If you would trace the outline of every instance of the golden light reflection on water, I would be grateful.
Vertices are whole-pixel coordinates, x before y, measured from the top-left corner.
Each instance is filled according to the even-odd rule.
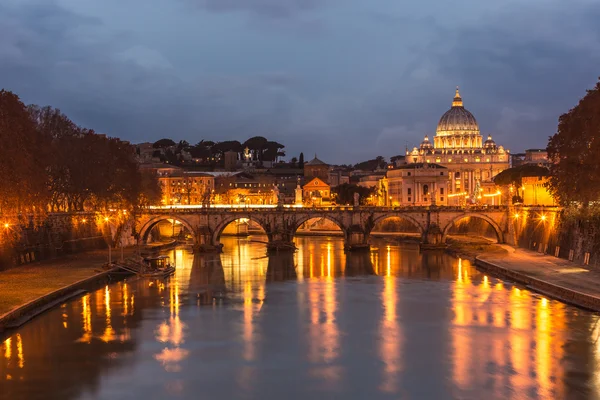
[[[543,398],[573,398],[573,393],[582,393],[593,399],[599,392],[600,345],[598,317],[572,308],[479,273],[466,261],[441,262],[434,256],[384,243],[364,257],[343,253],[340,241],[327,238],[299,240],[299,251],[291,259],[264,257],[264,246],[235,238],[215,266],[219,279],[202,281],[202,285],[223,284],[223,291],[231,302],[209,307],[197,301],[198,276],[206,272],[208,264],[195,263],[188,252],[174,251],[172,257],[178,265],[175,276],[162,281],[133,280],[104,287],[34,321],[0,342],[0,385],[14,385],[22,380],[29,383],[59,376],[56,368],[43,370],[44,360],[68,361],[74,352],[94,365],[135,352],[136,357],[144,357],[148,336],[154,347],[148,358],[160,377],[168,370],[168,384],[185,393],[187,379],[198,365],[189,352],[203,327],[197,327],[197,307],[204,307],[203,313],[235,318],[222,335],[240,345],[223,353],[235,358],[235,367],[230,369],[233,382],[250,391],[269,379],[262,369],[263,361],[272,357],[266,321],[272,308],[261,309],[266,296],[290,294],[297,303],[291,311],[302,335],[291,335],[287,363],[301,357],[306,372],[297,379],[312,379],[322,387],[344,392],[352,375],[347,370],[373,367],[371,387],[394,396],[406,388],[405,374],[411,364],[421,362],[411,350],[411,331],[405,327],[410,308],[419,306],[414,297],[423,294],[440,313],[429,329],[440,331],[445,345],[434,347],[440,354],[424,354],[423,359],[438,359],[456,398],[481,398],[479,390],[485,390],[488,398],[507,398],[506,393]],[[343,364],[357,351],[344,344],[353,332],[344,330],[359,311],[353,308],[352,301],[366,302],[374,317],[362,333],[373,337],[365,346],[369,353],[364,366]],[[354,289],[365,290],[365,280],[372,291],[347,300]],[[110,366],[88,371],[95,381]],[[272,280],[297,280],[299,284],[271,285]],[[64,382],[65,387],[82,384],[74,379]],[[414,289],[424,284],[428,291],[416,293]],[[381,275],[352,279],[346,277],[371,274]],[[154,331],[148,335],[143,332],[148,323]],[[418,319],[427,318],[428,304]],[[68,345],[78,346],[65,353]],[[281,273],[290,266],[291,274]],[[293,346],[300,346],[300,357]]]
[[[385,364],[380,389],[385,392],[392,393],[398,390],[398,380],[401,369],[401,349],[404,344],[401,335],[400,325],[396,308],[398,300],[396,285],[396,278],[391,276],[385,276],[384,281],[383,290],[381,296],[384,312],[380,327],[379,341],[380,345],[380,356],[384,364]]]
[[[560,361],[564,356],[565,334],[568,329],[566,324],[564,304],[533,295],[529,292],[516,287],[508,288],[501,282],[491,283],[492,279],[486,276],[479,280],[468,280],[464,262],[460,260],[457,264],[457,276],[453,290],[453,308],[454,314],[452,334],[454,354],[454,380],[457,386],[465,390],[495,380],[500,383],[503,375],[501,371],[511,368],[514,372],[508,375],[511,388],[519,393],[528,393],[534,380],[540,398],[562,398],[565,392],[564,381],[564,369],[560,367]],[[474,326],[485,330],[486,337],[490,336],[491,340],[488,344],[477,342],[478,338],[472,334]],[[491,334],[496,329],[501,331],[508,328],[508,335]],[[484,372],[491,364],[497,372]],[[487,347],[487,352],[480,352]]]

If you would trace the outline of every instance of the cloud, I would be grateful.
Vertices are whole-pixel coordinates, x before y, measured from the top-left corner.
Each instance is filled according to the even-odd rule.
[[[310,12],[321,6],[324,0],[189,0],[200,6],[210,11],[219,12],[226,12],[241,11],[248,12],[263,17],[277,19],[287,19],[295,17],[299,14]]]
[[[548,136],[554,133],[558,116],[572,107],[595,81],[600,63],[600,5],[591,1],[532,0],[526,4],[512,0],[493,4],[471,0],[427,0],[406,5],[390,0],[368,3],[358,0],[337,1],[265,0],[184,0],[195,8],[181,7],[181,2],[152,2],[153,8],[140,0],[130,0],[128,7],[111,0],[104,5],[113,12],[99,13],[93,0],[22,1],[7,0],[0,5],[0,86],[16,91],[26,102],[57,106],[82,125],[136,142],[167,137],[191,141],[241,139],[260,134],[285,144],[289,156],[318,152],[320,158],[330,162],[353,163],[380,155],[388,157],[418,145],[425,134],[432,135],[440,116],[449,108],[455,85],[460,85],[466,107],[476,116],[484,134],[492,133],[496,142],[517,152],[526,147],[544,147]],[[138,21],[140,8],[149,7],[142,24]]]

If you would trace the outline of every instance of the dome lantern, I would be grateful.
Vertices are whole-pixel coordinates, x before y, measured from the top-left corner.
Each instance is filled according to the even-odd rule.
[[[478,124],[475,118],[468,110],[464,108],[462,99],[457,86],[451,109],[446,112],[440,119],[436,131],[436,136],[467,135],[479,135],[479,129]]]

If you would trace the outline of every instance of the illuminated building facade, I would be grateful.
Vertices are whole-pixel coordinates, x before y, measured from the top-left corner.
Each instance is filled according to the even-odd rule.
[[[393,206],[428,206],[433,204],[443,206],[448,205],[448,169],[440,165],[433,163],[412,163],[393,169],[387,171],[387,193],[388,205]]]
[[[496,144],[490,134],[484,142],[476,118],[464,107],[462,99],[457,88],[451,107],[440,119],[432,142],[426,135],[420,146],[406,152],[406,162],[410,164],[437,164],[448,169],[447,175],[448,205],[459,205],[467,203],[478,203],[494,205],[500,204],[501,194],[495,186],[493,177],[510,166],[510,151]]]

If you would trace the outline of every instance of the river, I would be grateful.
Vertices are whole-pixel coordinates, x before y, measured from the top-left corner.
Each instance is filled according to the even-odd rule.
[[[370,254],[345,254],[341,237],[298,237],[298,252],[265,257],[264,244],[252,242],[255,238],[224,237],[224,254],[197,256],[180,249],[168,252],[178,269],[167,281],[132,278],[111,284],[43,314],[10,335],[0,345],[0,399],[287,399],[550,399],[600,399],[600,353],[598,316],[544,297],[479,272],[468,263],[438,252],[419,253],[416,247],[377,239]]]

